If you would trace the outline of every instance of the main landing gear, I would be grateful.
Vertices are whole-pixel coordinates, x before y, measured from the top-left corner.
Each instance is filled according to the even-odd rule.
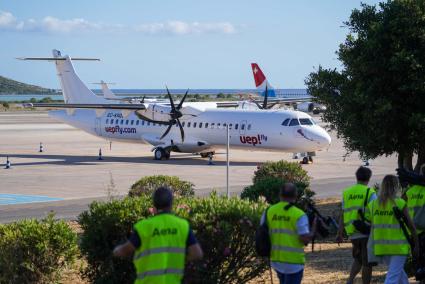
[[[293,159],[300,159],[298,158],[302,157],[302,161],[299,162],[302,164],[309,164],[313,163],[313,156],[315,156],[315,153],[313,152],[310,152],[306,153],[294,153],[293,155]]]
[[[212,152],[208,152],[200,153],[200,156],[203,158],[207,158],[211,157],[215,155],[215,153],[213,150]]]
[[[159,147],[155,149],[154,156],[155,160],[164,160],[164,159],[168,160],[170,157],[170,151],[167,150],[163,148]]]

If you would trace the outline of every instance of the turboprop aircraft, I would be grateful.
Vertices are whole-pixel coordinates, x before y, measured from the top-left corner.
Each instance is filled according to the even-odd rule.
[[[80,79],[74,70],[73,65],[69,56],[63,56],[55,49],[51,58],[19,58],[25,60],[49,60],[54,61],[62,88],[65,104],[29,104],[34,107],[53,107],[61,109],[48,112],[50,116],[89,133],[106,139],[139,143],[150,143],[156,160],[169,159],[171,152],[200,153],[202,157],[213,156],[216,150],[227,146],[227,129],[229,133],[229,143],[232,148],[238,148],[246,150],[260,150],[296,153],[308,153],[308,158],[314,156],[316,151],[326,148],[330,145],[331,139],[327,132],[313,121],[310,116],[302,112],[285,110],[260,110],[218,109],[216,103],[207,103],[194,105],[185,103],[187,92],[179,102],[175,103],[168,89],[169,104],[158,103],[140,104],[112,104],[107,100],[94,94]]]

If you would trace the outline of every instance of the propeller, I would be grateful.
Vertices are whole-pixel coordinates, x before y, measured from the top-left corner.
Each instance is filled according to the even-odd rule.
[[[180,101],[178,105],[176,106],[173,99],[167,86],[166,85],[167,94],[169,98],[171,110],[169,114],[170,116],[170,120],[168,121],[160,121],[151,119],[148,117],[139,112],[136,112],[136,114],[139,118],[152,123],[155,123],[163,125],[168,125],[167,129],[165,131],[159,139],[163,139],[170,131],[173,126],[177,124],[179,128],[182,140],[183,143],[185,135],[184,130],[180,121],[180,118],[185,115],[189,115],[195,117],[197,116],[193,114],[183,114],[181,111],[184,102],[186,98],[189,91],[189,88],[186,92],[183,97]],[[143,97],[142,102],[144,99]]]
[[[144,95],[141,100],[140,103],[143,104],[146,96]]]
[[[187,96],[189,89],[186,92],[183,97],[180,101],[178,105],[176,107],[174,101],[167,86],[166,85],[167,94],[169,98],[170,102],[171,110],[169,114],[171,119],[170,119],[168,128],[166,130],[160,138],[161,139],[163,139],[169,132],[173,126],[173,125],[177,124],[179,128],[182,140],[183,143],[184,139],[184,130],[181,124],[180,119],[183,115],[181,111],[182,106]]]

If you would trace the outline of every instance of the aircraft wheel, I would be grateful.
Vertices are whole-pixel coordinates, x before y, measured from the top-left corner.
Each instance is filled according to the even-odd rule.
[[[211,155],[212,156],[216,153],[214,151],[212,152],[208,152],[200,153],[200,156],[203,158],[207,158]]]
[[[308,159],[310,163],[313,163],[313,157],[311,156],[309,156]]]
[[[170,151],[165,151],[165,159],[168,160],[170,159]]]
[[[308,157],[304,157],[302,161],[302,164],[308,164],[309,162],[309,158]]]
[[[166,153],[164,149],[162,148],[157,148],[154,153],[154,156],[155,160],[164,160],[162,159],[166,158]]]

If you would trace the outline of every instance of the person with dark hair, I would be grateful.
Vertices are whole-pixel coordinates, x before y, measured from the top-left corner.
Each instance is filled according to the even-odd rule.
[[[368,187],[368,184],[372,175],[372,171],[366,167],[362,166],[357,169],[355,174],[357,182],[356,184],[347,188],[343,191],[342,202],[342,213],[339,224],[339,228],[336,240],[338,243],[343,241],[344,228],[352,243],[352,251],[353,261],[349,278],[346,284],[352,284],[357,274],[362,270],[362,280],[363,284],[367,284],[370,283],[372,274],[372,264],[369,264],[367,250],[368,234],[359,232],[354,225],[357,220],[361,220],[361,216],[359,210],[364,213],[366,205],[377,197],[374,189]]]
[[[303,276],[305,259],[304,246],[310,242],[316,231],[316,220],[314,220],[311,233],[309,229],[309,221],[306,213],[294,205],[297,198],[297,189],[295,185],[291,183],[285,183],[280,191],[280,202],[268,208],[264,213],[261,219],[261,224],[266,223],[269,230],[269,234],[271,243],[271,251],[270,253],[271,267],[276,270],[280,283],[291,284],[300,284]]]
[[[116,247],[113,251],[114,256],[119,257],[129,257],[133,256],[133,260],[136,270],[136,278],[135,283],[181,283],[183,278],[185,265],[186,261],[191,261],[203,258],[203,252],[192,231],[187,220],[175,216],[172,212],[173,194],[167,187],[160,187],[153,193],[153,202],[156,213],[155,216],[138,221],[134,226],[134,230],[128,240],[123,244]]]

